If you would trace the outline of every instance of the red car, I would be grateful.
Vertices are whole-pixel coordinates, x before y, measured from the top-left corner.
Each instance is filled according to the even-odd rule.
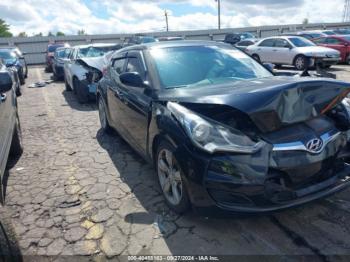
[[[350,35],[329,35],[331,36],[326,36],[315,39],[312,39],[313,42],[318,45],[338,50],[341,54],[341,62],[345,63],[350,64]]]

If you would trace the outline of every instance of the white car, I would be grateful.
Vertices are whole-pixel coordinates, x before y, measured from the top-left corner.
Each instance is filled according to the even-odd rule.
[[[100,44],[96,44],[82,45],[72,47],[70,54],[68,58],[64,63],[64,74],[65,80],[66,90],[69,91],[73,90],[76,95],[79,102],[84,103],[88,101],[90,97],[94,97],[96,90],[96,84],[102,76],[103,67],[105,66],[106,62],[104,55],[109,52],[120,49],[122,45],[116,44]]]
[[[310,66],[314,65],[316,59],[321,62],[322,66],[327,67],[336,64],[340,61],[340,52],[333,49],[328,48],[315,45],[314,43],[302,37],[292,36],[280,36],[276,37],[270,37],[262,40],[253,45],[251,45],[246,48],[246,52],[258,61],[280,65],[294,65],[299,70],[304,70],[309,64]]]

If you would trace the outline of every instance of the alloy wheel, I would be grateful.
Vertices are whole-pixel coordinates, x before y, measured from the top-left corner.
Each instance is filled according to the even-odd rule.
[[[176,206],[181,202],[183,194],[183,185],[181,177],[180,169],[175,160],[173,154],[170,150],[166,149],[162,149],[158,155],[158,166],[157,166],[160,185],[164,194],[166,198],[171,204]]]
[[[295,62],[295,67],[299,70],[300,70],[304,69],[305,65],[305,59],[302,57],[298,57]]]

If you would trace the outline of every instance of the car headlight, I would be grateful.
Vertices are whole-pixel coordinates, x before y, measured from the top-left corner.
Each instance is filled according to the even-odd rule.
[[[187,134],[195,145],[204,150],[210,153],[219,152],[253,153],[257,151],[266,144],[264,141],[255,142],[241,132],[232,128],[224,126],[216,122],[207,120],[199,116],[193,112],[178,104],[173,102],[168,102],[167,107],[184,128]]]

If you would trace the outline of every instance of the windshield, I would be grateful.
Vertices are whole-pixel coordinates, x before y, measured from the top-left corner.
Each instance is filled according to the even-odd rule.
[[[141,40],[142,43],[150,43],[155,42],[158,40],[152,37],[142,37]]]
[[[273,76],[272,74],[253,59],[238,50],[229,48],[225,48],[214,46],[183,46],[181,47],[157,48],[151,50],[151,55],[154,60],[162,85],[166,88],[184,87],[191,86],[202,86],[219,83],[242,80],[249,79],[256,79]]]
[[[107,52],[119,49],[119,47],[117,46],[109,46],[97,47],[89,46],[91,47],[84,48],[80,48],[79,51],[78,56],[79,58],[90,57],[98,57],[102,56]]]
[[[335,35],[337,34],[333,31],[323,31],[324,34],[329,35]]]
[[[0,58],[5,59],[15,59],[16,57],[16,56],[13,52],[1,51],[0,52]]]
[[[253,34],[249,33],[242,33],[241,35],[241,39],[255,38],[255,36]]]
[[[52,45],[48,46],[48,52],[51,52],[49,53],[54,52],[55,52],[56,49],[63,46],[64,45]]]
[[[56,57],[61,58],[67,58],[69,55],[70,54],[69,49],[59,49],[61,50],[56,50],[55,55]]]
[[[293,43],[292,44],[296,47],[301,47],[314,46],[316,45],[312,42],[304,38],[305,39],[301,38],[289,38],[289,41]]]

